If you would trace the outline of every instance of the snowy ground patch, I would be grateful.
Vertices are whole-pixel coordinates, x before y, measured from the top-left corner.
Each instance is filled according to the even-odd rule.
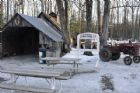
[[[68,52],[67,54],[62,57],[65,58],[80,58],[81,59],[81,63],[87,63],[92,62],[96,62],[99,57],[97,51],[93,52],[93,56],[91,56],[83,55],[83,51],[82,53],[80,50],[72,48],[72,49],[69,54]]]
[[[140,72],[139,74],[140,68],[140,64],[137,64],[133,63],[132,65],[128,66],[123,63],[123,59],[125,55],[122,55],[120,59],[116,61],[104,62],[100,61],[99,63],[99,67],[97,68],[95,67],[95,63],[98,58],[98,56],[93,56],[77,55],[77,54],[76,50],[72,50],[72,51],[64,56],[64,57],[75,58],[80,57],[83,64],[79,66],[79,73],[73,76],[73,78],[68,80],[63,80],[62,83],[62,89],[60,93],[140,93],[140,82],[139,84],[140,78]],[[33,56],[19,56],[17,57],[13,57],[0,60],[0,66],[5,67],[15,67],[27,68],[33,69],[41,68],[39,69],[46,68],[50,68],[52,67],[45,64],[38,64],[38,59]],[[38,79],[30,77],[31,78],[27,78],[28,84],[30,85],[34,85],[42,87],[46,87],[47,85],[44,81],[43,79]],[[6,74],[0,73],[0,77],[8,79],[10,76]],[[24,84],[25,82],[24,78],[21,77],[18,81],[18,84]],[[66,69],[67,69],[72,66],[60,65],[55,65],[56,69],[58,67],[66,67]],[[0,89],[0,93],[12,93],[9,91]],[[19,93],[27,93],[25,92],[16,92]]]

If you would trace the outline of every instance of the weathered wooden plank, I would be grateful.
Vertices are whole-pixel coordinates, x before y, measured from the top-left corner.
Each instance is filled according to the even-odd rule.
[[[67,58],[55,57],[46,57],[41,59],[43,60],[56,61],[79,61],[81,59],[77,58]]]
[[[43,93],[54,93],[54,90],[49,89],[45,88],[32,87],[28,86],[19,85],[11,84],[4,83],[0,83],[0,88],[4,89],[13,90],[17,90],[30,92]]]
[[[53,74],[59,74],[59,75],[65,72],[63,71],[59,71],[52,69],[51,70],[47,69],[43,69],[39,68],[41,69],[37,68],[29,68],[15,67],[11,67],[7,68],[4,68],[4,70],[8,70],[15,71],[19,72],[17,71],[23,72],[21,71],[28,72],[34,72],[39,73],[50,74],[48,75]]]
[[[47,64],[81,64],[83,63],[75,62],[76,63],[72,62],[60,62],[56,61],[58,62],[55,61],[54,62],[50,62]]]
[[[61,75],[58,73],[59,74],[55,73],[57,74],[52,73],[54,74],[49,74],[45,72],[29,71],[25,71],[23,70],[17,71],[19,70],[9,70],[11,69],[8,70],[4,69],[0,69],[0,72],[5,73],[14,74],[18,75],[25,76],[35,77],[46,78],[59,77]]]
[[[69,76],[67,75],[68,76],[63,76],[64,71],[63,73],[55,73],[51,72],[53,73],[49,73],[42,71],[37,71],[29,70],[25,70],[21,69],[23,70],[17,69],[0,69],[0,72],[5,73],[14,74],[22,76],[36,77],[43,78],[52,78],[53,77],[60,80],[66,80],[71,78],[70,74]]]

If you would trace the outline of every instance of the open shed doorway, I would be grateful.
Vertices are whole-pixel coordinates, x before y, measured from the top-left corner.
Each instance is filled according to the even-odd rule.
[[[7,27],[3,33],[3,47],[4,45],[3,50],[3,54],[4,56],[19,55],[38,55],[39,45],[39,31],[33,27],[8,27],[8,29]]]

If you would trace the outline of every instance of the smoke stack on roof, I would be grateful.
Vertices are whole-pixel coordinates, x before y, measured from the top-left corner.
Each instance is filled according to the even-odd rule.
[[[52,12],[49,14],[51,20],[59,27],[60,27],[60,22],[58,17],[56,13]]]
[[[54,19],[57,23],[57,14],[53,12],[52,11],[49,15],[52,19],[53,17],[53,21]]]

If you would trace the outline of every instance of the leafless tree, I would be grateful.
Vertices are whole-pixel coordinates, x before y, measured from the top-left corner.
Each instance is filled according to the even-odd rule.
[[[97,2],[97,20],[98,18],[97,25],[98,23],[97,27],[98,25],[98,30],[97,30],[99,35],[101,36],[101,32],[102,34],[101,29],[101,11],[100,4],[100,0],[96,0]]]
[[[56,0],[56,2],[59,14],[60,22],[61,26],[61,30],[63,31],[65,42],[67,46],[67,50],[70,51],[70,40],[68,28],[68,1],[66,0],[61,1],[63,0]],[[64,3],[64,4],[63,5],[63,3]]]
[[[107,44],[108,34],[109,21],[110,13],[110,0],[104,0],[104,9],[103,22],[103,26],[102,30],[103,30],[101,38],[101,49],[102,47],[102,46]]]
[[[7,0],[7,23],[9,19],[9,0]]]
[[[0,28],[2,28],[3,24],[3,0],[0,0]]]
[[[41,4],[41,11],[44,12],[44,0],[40,0]]]
[[[92,30],[92,8],[93,0],[86,0],[86,32],[91,32]]]

